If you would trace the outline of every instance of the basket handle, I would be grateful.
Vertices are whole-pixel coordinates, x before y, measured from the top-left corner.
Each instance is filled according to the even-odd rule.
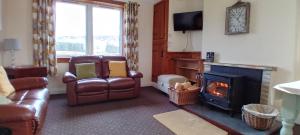
[[[242,121],[245,122],[244,115],[244,107],[241,108],[242,116]]]
[[[169,90],[175,90],[175,88],[173,87],[168,87]]]

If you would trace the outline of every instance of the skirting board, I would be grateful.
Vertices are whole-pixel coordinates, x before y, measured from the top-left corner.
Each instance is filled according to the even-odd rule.
[[[63,90],[53,90],[49,89],[50,96],[51,95],[55,95],[62,94],[66,94],[66,90],[65,89]]]

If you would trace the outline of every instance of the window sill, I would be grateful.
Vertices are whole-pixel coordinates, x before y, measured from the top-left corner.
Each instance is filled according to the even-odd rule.
[[[57,63],[69,63],[70,58],[68,57],[60,57],[62,58],[57,58]]]
[[[57,63],[69,63],[70,60],[72,56],[59,56],[61,57],[57,58]],[[109,56],[125,56],[123,55],[106,55]],[[86,56],[94,56],[92,55],[83,55]],[[96,54],[95,56],[97,56]],[[99,54],[98,56],[100,56]]]

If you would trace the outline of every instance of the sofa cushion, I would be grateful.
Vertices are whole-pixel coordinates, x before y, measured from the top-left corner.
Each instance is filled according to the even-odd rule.
[[[96,73],[97,77],[101,78],[102,76],[102,61],[100,57],[98,56],[75,56],[77,57],[72,57],[70,58],[69,67],[69,72],[75,75],[77,75],[76,73],[76,69],[75,64],[84,63],[95,63]]]
[[[28,99],[35,99],[44,100],[48,100],[49,96],[48,91],[45,87],[44,89],[38,89],[28,90],[24,90],[13,93],[7,97],[13,101],[20,101]]]
[[[109,68],[109,61],[126,61],[126,57],[122,56],[102,56],[102,72],[103,76],[101,77],[105,78],[109,78],[110,75],[109,74],[110,70],[109,72],[110,69]],[[126,65],[126,72],[129,73],[129,70],[127,64]]]
[[[133,88],[135,85],[135,81],[131,78],[108,78],[107,81],[108,81],[110,90],[114,90],[125,89]]]
[[[5,70],[1,65],[0,68],[0,95],[4,96],[8,96],[9,95],[15,91],[14,87],[13,87],[8,78]]]
[[[95,67],[95,63],[78,63],[80,64],[75,64],[76,70],[76,74],[78,79],[93,78],[97,77]]]
[[[109,61],[109,77],[127,77],[126,65],[126,61]]]
[[[78,86],[77,91],[78,93],[87,92],[99,92],[103,91],[104,92],[108,90],[108,82],[106,80],[97,78],[93,78],[89,79],[86,79],[78,80]]]

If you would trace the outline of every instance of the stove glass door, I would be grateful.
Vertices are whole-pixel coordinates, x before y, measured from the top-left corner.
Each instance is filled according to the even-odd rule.
[[[206,89],[208,94],[218,97],[223,98],[227,98],[229,89],[229,84],[224,82],[216,81],[208,81],[207,85],[207,89]]]

